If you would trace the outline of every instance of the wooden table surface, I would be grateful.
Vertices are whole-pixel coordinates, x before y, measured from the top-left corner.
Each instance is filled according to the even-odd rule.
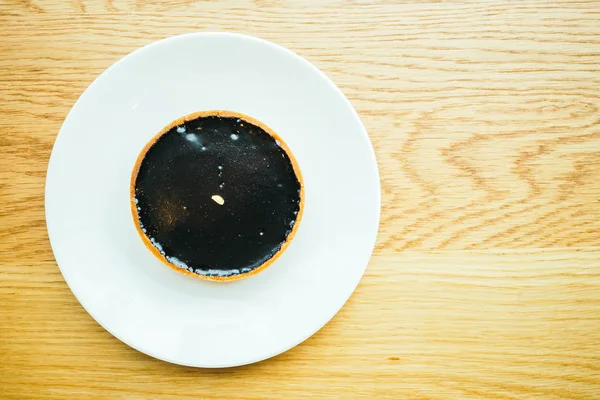
[[[289,399],[294,398],[431,399],[600,399],[600,1],[313,1],[269,0],[216,2],[116,0],[0,0],[0,149],[0,399]],[[78,303],[61,277],[48,241],[44,217],[44,179],[53,141],[66,115],[82,91],[110,64],[142,45],[177,33],[222,29],[251,34],[280,43],[302,55],[326,72],[348,97],[363,120],[376,150],[382,182],[382,217],[376,249],[360,286],[341,312],[315,336],[285,354],[254,365],[224,370],[191,369],[158,361],[129,348],[100,327]]]

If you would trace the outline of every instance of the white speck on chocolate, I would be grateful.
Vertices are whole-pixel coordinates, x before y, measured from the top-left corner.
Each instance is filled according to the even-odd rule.
[[[193,134],[186,134],[185,137],[186,140],[193,143],[198,143],[199,141],[197,135]]]
[[[188,267],[186,263],[178,259],[177,257],[167,256],[166,258],[168,262],[169,262],[179,268],[188,270]]]
[[[177,127],[177,132],[180,133],[185,133],[186,131],[186,130],[185,126],[181,126]]]
[[[188,271],[193,272],[199,275],[209,276],[213,276],[226,277],[240,274],[240,269],[223,270],[211,269],[206,270],[201,268],[194,268],[187,265],[187,264],[176,257],[170,256],[166,256],[167,261],[177,267]],[[241,273],[249,272],[252,270],[249,268],[243,268]]]
[[[194,270],[195,273],[199,275],[208,276],[228,277],[233,275],[237,275],[240,274],[240,270],[238,269],[224,270],[210,269],[206,270],[199,268]]]
[[[154,247],[157,249],[162,253],[164,251],[162,245],[153,238],[151,236],[150,240]]]
[[[238,140],[239,136],[240,135],[235,134],[231,134],[230,136],[232,140]]]

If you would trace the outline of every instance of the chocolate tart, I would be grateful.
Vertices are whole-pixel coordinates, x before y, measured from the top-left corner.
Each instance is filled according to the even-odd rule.
[[[304,201],[304,188],[299,167],[288,147],[279,136],[264,124],[243,114],[227,111],[204,111],[185,116],[168,125],[145,146],[138,157],[132,172],[130,186],[130,201],[135,226],[143,242],[154,255],[174,270],[199,278],[216,281],[237,280],[257,273],[273,263],[287,247],[295,234],[302,216]]]

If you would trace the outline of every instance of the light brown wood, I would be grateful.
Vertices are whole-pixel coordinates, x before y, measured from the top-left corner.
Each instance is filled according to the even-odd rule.
[[[111,0],[104,1],[6,0],[0,2],[0,168],[0,399],[135,399],[260,398],[569,399],[600,399],[600,1],[338,1],[242,0],[218,2]],[[134,351],[107,333],[82,309],[68,289],[53,258],[44,223],[44,177],[54,138],[72,104],[93,79],[116,60],[142,45],[170,35],[203,30],[229,30],[256,35],[291,48],[324,70],[342,89],[359,112],[372,139],[380,166],[383,200],[381,227],[375,253],[359,288],[341,312],[318,334],[290,352],[259,364],[227,370],[201,370],[170,365]]]

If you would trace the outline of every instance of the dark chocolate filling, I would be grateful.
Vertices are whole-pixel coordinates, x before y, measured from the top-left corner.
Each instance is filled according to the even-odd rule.
[[[289,156],[276,139],[260,127],[238,118],[213,116],[202,116],[172,127],[152,144],[141,161],[134,185],[134,197],[141,229],[156,248],[171,264],[202,275],[226,277],[252,271],[273,257],[282,247],[296,222],[300,206],[301,185]]]

